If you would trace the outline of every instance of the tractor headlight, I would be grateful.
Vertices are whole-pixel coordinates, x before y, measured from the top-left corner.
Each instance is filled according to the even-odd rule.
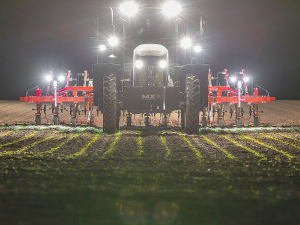
[[[237,78],[236,80],[236,77],[230,77],[230,81],[232,82],[236,82]]]
[[[248,82],[249,81],[249,77],[244,77],[243,80],[244,82]]]
[[[195,53],[196,51],[197,53],[202,51],[202,50],[201,46],[195,46],[194,49]]]
[[[138,9],[137,5],[133,2],[131,1],[127,1],[129,2],[126,2],[120,5],[120,11],[127,16],[133,16],[137,13]]]
[[[109,40],[109,44],[112,46],[114,46],[118,45],[118,39],[115,37],[111,37]]]
[[[191,39],[187,38],[185,38],[181,41],[181,45],[182,47],[187,49],[191,47],[192,43]]]
[[[104,45],[100,45],[99,48],[100,51],[105,51],[106,50],[106,46]]]
[[[51,80],[52,82],[52,76],[48,74],[47,76],[46,74],[46,81],[50,82]]]
[[[141,60],[137,60],[135,63],[135,65],[138,69],[143,67],[143,62]]]
[[[166,16],[171,17],[176,15],[180,13],[181,9],[181,5],[179,3],[172,1],[168,1],[170,2],[166,2],[163,6],[163,12],[164,12]]]
[[[62,75],[61,74],[58,78],[58,79],[59,82],[63,82],[65,79],[66,78]]]
[[[162,62],[161,60],[159,64],[161,68],[165,68],[167,65],[167,64],[166,60],[162,60]]]

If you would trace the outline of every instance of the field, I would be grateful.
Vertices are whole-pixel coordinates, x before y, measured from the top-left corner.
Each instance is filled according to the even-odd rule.
[[[173,116],[174,122],[167,128],[135,126],[131,128],[122,127],[115,135],[102,133],[101,124],[92,128],[81,126],[74,128],[65,125],[51,126],[51,113],[41,120],[44,125],[34,127],[34,105],[12,101],[0,101],[0,174],[0,212],[1,224],[165,224],[300,224],[300,122],[300,101],[278,101],[259,105],[264,112],[260,117],[261,127],[253,128],[250,120],[248,128],[218,128],[214,127],[200,129],[199,135],[187,135],[181,132],[176,123],[176,116]],[[69,115],[64,115],[65,124],[69,124]],[[230,118],[225,116],[225,123],[230,124]],[[248,125],[249,118],[245,119],[243,124]]]

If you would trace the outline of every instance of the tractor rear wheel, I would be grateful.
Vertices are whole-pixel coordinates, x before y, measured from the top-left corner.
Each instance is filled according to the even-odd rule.
[[[185,123],[185,132],[189,134],[197,134],[199,130],[199,121],[200,101],[200,87],[198,78],[192,75],[187,75],[186,80],[186,102]]]
[[[107,76],[106,75],[103,79],[103,131],[107,133],[113,133],[117,131],[118,112],[117,111],[117,92],[116,81],[116,77],[114,74]]]

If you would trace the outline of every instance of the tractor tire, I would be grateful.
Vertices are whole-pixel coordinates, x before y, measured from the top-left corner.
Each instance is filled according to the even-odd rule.
[[[106,133],[115,133],[117,130],[117,122],[118,118],[117,105],[117,95],[116,80],[116,76],[113,74],[109,76],[105,76],[103,79],[103,131]]]
[[[58,115],[54,115],[54,125],[58,125],[59,124]]]
[[[259,121],[259,117],[254,117],[254,127],[258,127]]]
[[[36,125],[41,125],[41,115],[36,115],[36,118],[35,119]]]
[[[76,122],[77,124],[76,117],[72,117],[71,119],[72,127],[76,127]]]
[[[191,75],[187,75],[186,80],[186,106],[185,121],[186,125],[185,128],[185,132],[189,134],[197,134],[199,131],[199,121],[200,101],[200,86],[199,81],[197,77]]]

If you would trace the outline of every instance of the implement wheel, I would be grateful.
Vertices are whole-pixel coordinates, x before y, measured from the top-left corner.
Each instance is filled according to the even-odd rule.
[[[254,127],[258,127],[259,121],[259,117],[254,117]]]
[[[198,78],[192,75],[187,75],[186,80],[186,102],[185,123],[185,132],[189,134],[197,134],[199,130],[199,121],[200,101],[200,87]]]
[[[54,115],[54,125],[58,125],[59,124],[58,115]]]
[[[117,95],[116,80],[116,76],[113,74],[109,76],[105,76],[103,79],[103,131],[106,133],[113,133],[117,131],[118,112],[117,111]]]
[[[76,117],[72,117],[71,120],[72,126],[75,127],[76,127],[76,122],[77,124]]]
[[[41,115],[36,115],[36,118],[35,119],[36,125],[41,125]]]

